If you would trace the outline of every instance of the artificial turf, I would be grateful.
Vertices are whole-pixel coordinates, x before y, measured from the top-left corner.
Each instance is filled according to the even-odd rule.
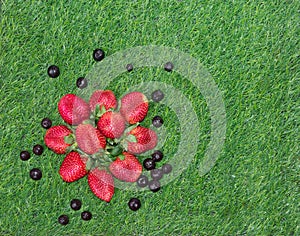
[[[299,21],[300,2],[291,0],[279,1],[123,1],[62,1],[1,1],[0,36],[0,83],[1,93],[0,106],[1,172],[0,191],[0,235],[300,235],[299,148],[299,98],[300,91],[299,74]],[[44,117],[50,117],[56,125],[62,122],[57,111],[57,103],[60,97],[67,93],[78,93],[76,79],[87,74],[96,63],[92,57],[93,49],[102,47],[108,56],[125,49],[145,45],[161,45],[171,47],[189,54],[205,66],[222,92],[226,110],[227,129],[224,148],[212,170],[204,176],[200,176],[198,169],[210,139],[210,123],[208,107],[200,91],[176,72],[168,73],[161,68],[139,68],[131,72],[120,75],[107,86],[119,96],[131,86],[147,81],[158,81],[173,85],[189,99],[199,119],[199,143],[196,155],[186,170],[172,182],[166,185],[157,193],[143,191],[137,192],[117,190],[110,204],[96,198],[89,189],[85,178],[68,185],[63,182],[57,172],[63,157],[46,150],[42,156],[33,155],[31,149],[37,143],[42,144],[45,131],[39,124]],[[180,137],[179,123],[174,113],[167,106],[151,105],[150,116],[159,113],[165,118],[164,126],[169,135],[162,148],[166,154],[166,161],[170,161]],[[68,206],[72,198],[80,198],[83,203],[82,209],[93,212],[93,219],[88,222],[80,220],[80,211],[75,212]],[[132,197],[139,197],[143,206],[135,213],[128,209],[127,202]],[[47,67],[54,63],[60,67],[61,74],[56,80],[47,76]],[[29,169],[39,167],[43,172],[43,178],[38,182],[29,178]],[[22,162],[19,157],[20,150],[29,150],[33,156],[28,162]],[[58,225],[57,218],[62,214],[70,215],[70,223],[66,226]],[[150,124],[149,117],[144,123]]]

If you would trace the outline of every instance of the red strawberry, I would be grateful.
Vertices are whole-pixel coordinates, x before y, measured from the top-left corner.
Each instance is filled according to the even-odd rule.
[[[60,154],[65,154],[67,150],[67,149],[71,144],[65,142],[65,137],[67,137],[71,135],[72,133],[72,131],[64,125],[60,125],[56,126],[53,126],[48,129],[44,137],[44,141],[47,147],[54,151],[55,153]]]
[[[86,164],[87,158],[85,158],[81,157],[79,153],[73,151],[66,155],[66,156],[62,163],[60,168],[59,173],[63,180],[67,182],[73,182],[83,177],[88,173],[86,169]]]
[[[125,159],[121,159],[122,157],[117,157],[115,161],[114,161],[110,164],[109,168],[112,174],[117,178],[123,181],[130,182],[134,182],[138,179],[142,172],[143,167],[142,166],[137,158],[133,155],[129,153],[125,152],[123,152],[123,157]]]
[[[97,124],[97,126],[100,131],[105,137],[110,138],[117,138],[121,137],[124,131],[126,126],[125,121],[123,117],[120,113],[116,112],[108,111],[101,116]]]
[[[132,142],[128,141],[127,144],[127,151],[133,154],[139,154],[145,152],[154,148],[157,144],[157,136],[155,132],[156,131],[151,130],[151,129],[140,126],[137,126],[137,127],[131,130],[128,134],[128,135],[132,135],[135,137],[136,141],[137,142]]]
[[[97,152],[101,149],[104,149],[106,145],[106,141],[105,137],[101,134],[99,130],[90,124],[81,124],[77,126],[76,131],[76,141],[77,143],[79,148],[86,153],[91,155]]]
[[[115,109],[117,106],[117,100],[115,96],[111,90],[98,90],[94,92],[90,98],[89,102],[90,108],[93,112],[95,109],[97,104],[101,105],[100,106],[100,111],[103,106],[107,110],[111,108]]]
[[[88,119],[90,115],[90,108],[88,103],[87,103],[81,98],[73,94],[67,94],[62,97],[58,103],[58,109],[61,116],[63,120],[67,123],[71,125],[77,125],[79,124],[84,120]]]
[[[101,170],[97,168],[96,168],[89,172],[88,177],[88,183],[90,188],[95,195],[99,198],[109,203],[114,193],[114,181],[112,175],[105,170]]]
[[[146,97],[143,93],[139,92],[132,92],[127,94],[121,98],[121,103],[120,112],[124,117],[126,121],[130,124],[134,124],[138,122],[140,122],[146,117],[148,110],[148,101]]]

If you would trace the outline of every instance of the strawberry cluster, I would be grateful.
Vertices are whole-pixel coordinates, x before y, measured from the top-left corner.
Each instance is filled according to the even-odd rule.
[[[62,179],[67,182],[73,182],[87,175],[89,187],[96,196],[104,201],[109,202],[114,194],[114,178],[128,182],[136,182],[141,175],[143,168],[137,156],[140,154],[155,148],[158,140],[155,132],[151,129],[140,125],[140,122],[144,120],[148,112],[149,103],[147,97],[141,92],[131,92],[122,97],[119,103],[111,90],[97,90],[90,97],[89,101],[86,101],[80,97],[74,94],[66,94],[58,101],[58,110],[62,118],[67,123],[50,127],[46,132],[44,139],[46,146],[57,154],[66,154],[58,172]]]

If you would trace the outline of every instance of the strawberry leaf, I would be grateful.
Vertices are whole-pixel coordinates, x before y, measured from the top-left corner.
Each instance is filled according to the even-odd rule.
[[[119,155],[123,152],[123,148],[122,147],[118,145],[119,146],[114,147],[110,152],[111,155],[114,156],[118,156]]]
[[[136,144],[137,140],[136,137],[133,135],[131,134],[127,136],[126,139],[128,142],[135,142]]]
[[[91,170],[94,165],[94,160],[90,158],[89,158],[87,162],[86,163],[86,170]]]
[[[139,122],[137,122],[137,123],[126,128],[124,132],[126,134],[130,132],[132,130],[136,128],[139,124]]]
[[[75,142],[73,135],[72,134],[64,137],[64,142],[71,145],[72,144]]]

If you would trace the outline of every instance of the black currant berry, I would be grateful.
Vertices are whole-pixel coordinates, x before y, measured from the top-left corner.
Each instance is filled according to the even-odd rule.
[[[163,176],[163,171],[160,169],[152,169],[150,173],[152,178],[154,179],[152,180],[160,180]]]
[[[81,89],[86,88],[88,84],[88,83],[87,79],[83,77],[79,77],[76,82],[76,86]]]
[[[164,95],[162,91],[160,90],[155,90],[151,95],[151,97],[154,102],[158,102],[162,100],[164,97]]]
[[[152,120],[153,127],[154,126],[157,128],[161,127],[163,124],[163,119],[159,116],[155,116]]]
[[[141,207],[141,203],[139,199],[137,198],[131,198],[128,203],[129,208],[134,211],[136,211]]]
[[[133,65],[131,64],[127,64],[126,67],[127,71],[129,72],[133,70]]]
[[[50,65],[52,66],[48,67],[48,74],[51,78],[55,78],[59,76],[60,74],[60,72],[59,67],[58,67],[54,65]]]
[[[81,201],[78,199],[73,199],[72,201],[71,199],[70,207],[74,210],[80,210],[82,202],[81,204]]]
[[[69,222],[69,217],[66,215],[61,215],[60,217],[59,215],[58,222],[63,225],[67,225]]]
[[[44,149],[43,146],[42,146],[38,144],[34,146],[33,149],[33,153],[37,155],[41,155],[42,154]]]
[[[91,220],[92,216],[91,212],[87,211],[85,211],[81,213],[81,217],[82,219],[87,221],[90,220]]]
[[[162,160],[163,158],[163,153],[159,150],[155,150],[153,154],[151,155],[153,160],[156,162],[158,162]]]
[[[160,190],[160,182],[157,180],[151,180],[148,185],[150,190],[153,192],[156,192]]]
[[[155,162],[154,160],[150,158],[146,158],[143,162],[143,165],[146,170],[151,170],[155,168]]]
[[[144,175],[142,175],[138,178],[137,183],[137,185],[140,187],[146,187],[148,184],[148,177]]]
[[[172,71],[174,67],[174,66],[171,62],[167,62],[164,66],[164,69],[168,72]]]
[[[26,160],[30,159],[30,153],[27,151],[21,151],[20,155],[20,159],[24,161],[28,161]]]
[[[30,170],[30,177],[34,180],[40,180],[42,178],[42,174],[41,170],[37,168],[32,168],[34,169]]]
[[[164,174],[169,174],[172,170],[172,166],[169,164],[165,164],[162,166],[162,170]]]
[[[95,49],[93,52],[93,56],[94,60],[99,61],[103,60],[105,56],[105,52],[101,49]]]
[[[52,121],[48,118],[44,118],[41,122],[41,126],[46,129],[49,129],[52,125]]]

